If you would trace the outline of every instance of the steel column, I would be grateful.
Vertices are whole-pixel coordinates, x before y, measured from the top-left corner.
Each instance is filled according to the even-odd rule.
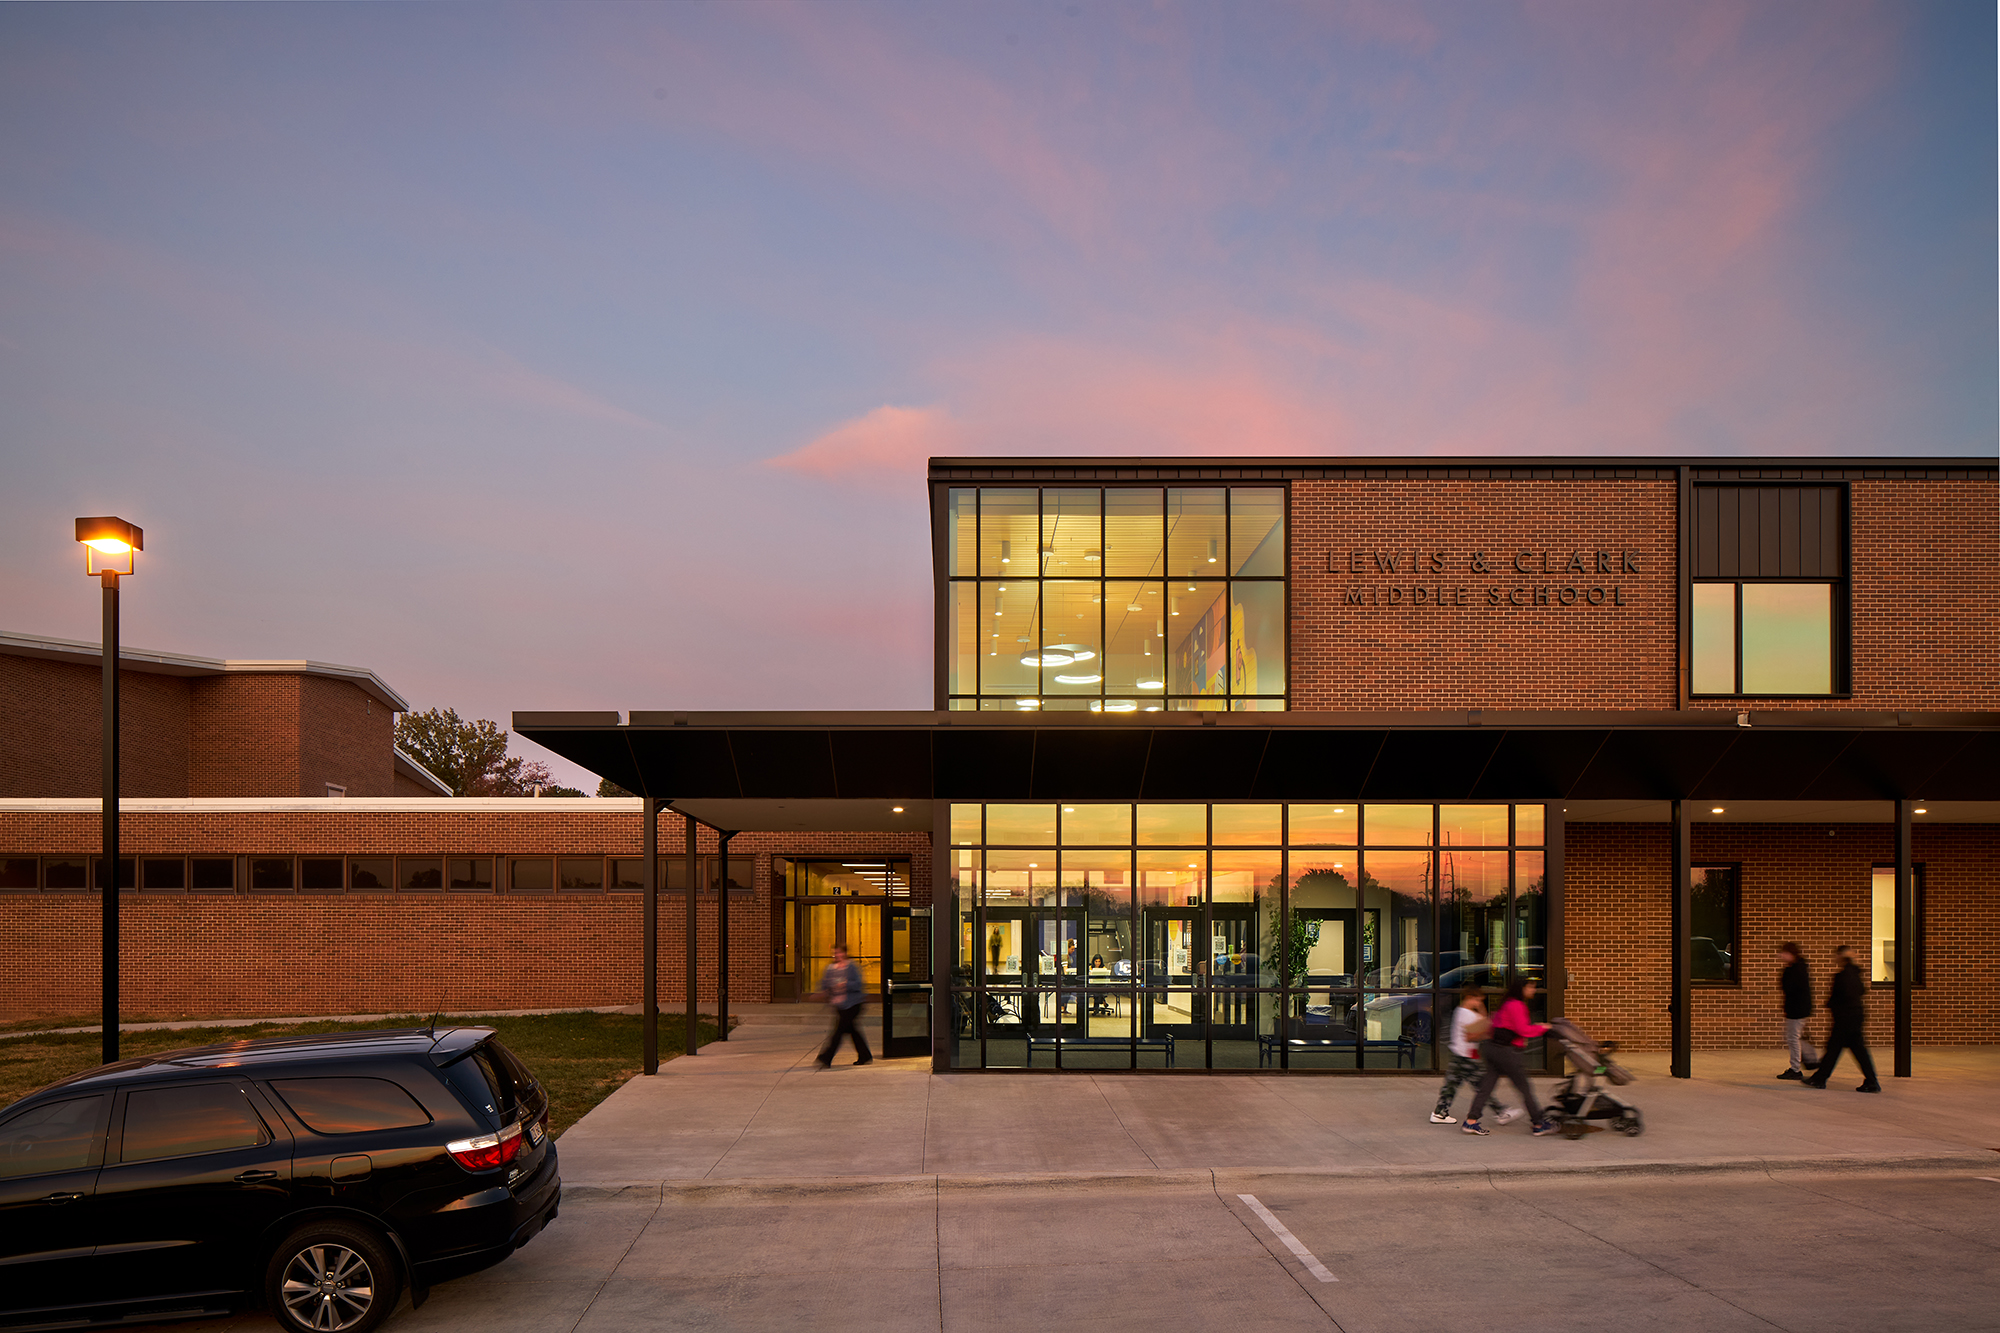
[[[729,922],[730,918],[729,895],[729,845],[734,832],[719,832],[718,857],[718,986],[717,1009],[718,1041],[728,1041],[729,960]]]
[[[655,1075],[658,1069],[658,975],[658,854],[657,831],[658,805],[653,797],[642,797],[642,851],[643,863],[642,936],[643,940],[642,991],[642,1029],[643,1073]]]
[[[1565,825],[1563,807],[1557,802],[1545,806],[1544,888],[1547,938],[1545,948],[1545,984],[1548,991],[1547,1013],[1551,1018],[1564,1016],[1568,978],[1566,969],[1564,919]],[[1545,1042],[1548,1073],[1562,1074],[1563,1060],[1560,1042]]]
[[[1896,804],[1895,865],[1895,903],[1896,966],[1894,984],[1894,1077],[1912,1077],[1912,1041],[1913,1035],[1912,994],[1918,958],[1914,916],[1912,801],[1899,799]]]
[[[686,886],[685,957],[685,1054],[692,1057],[698,1050],[698,963],[697,948],[698,866],[696,822],[685,813],[681,812],[685,827]]]
[[[102,918],[101,961],[101,1017],[102,1059],[106,1064],[119,1060],[120,901],[119,756],[119,574],[108,570],[101,573],[103,625],[102,630],[102,833],[104,869],[100,886]]]
[[[932,802],[931,853],[931,960],[932,998],[931,1029],[933,1038],[932,1061],[934,1073],[950,1072],[952,1050],[956,1037],[953,1013],[955,973],[952,966],[957,914],[961,910],[952,889],[952,850],[950,836],[950,802],[940,800]],[[968,994],[963,1000],[970,1008],[973,997]]]
[[[1691,809],[1685,801],[1672,801],[1672,882],[1670,918],[1671,936],[1671,1076],[1678,1078],[1691,1078],[1692,1013],[1691,1008]]]

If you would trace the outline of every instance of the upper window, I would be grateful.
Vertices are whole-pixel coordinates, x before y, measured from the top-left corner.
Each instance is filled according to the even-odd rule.
[[[135,1090],[127,1096],[121,1160],[131,1162],[214,1152],[269,1143],[271,1135],[243,1092],[229,1083],[203,1083],[173,1087]]]
[[[1181,709],[1255,711],[1284,709],[1287,689],[1285,491],[1274,487],[954,488],[946,496],[946,693],[951,709],[1070,710],[1119,713]]]
[[[1826,696],[1846,692],[1846,561],[1842,489],[1833,487],[1702,486],[1695,488],[1690,631],[1690,690],[1697,696]]]

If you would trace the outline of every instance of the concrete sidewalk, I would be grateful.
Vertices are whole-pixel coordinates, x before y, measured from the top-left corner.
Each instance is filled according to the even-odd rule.
[[[1480,1139],[1427,1121],[1438,1084],[1432,1077],[1279,1077],[1070,1073],[931,1075],[928,1059],[879,1060],[867,1067],[816,1068],[817,1029],[759,1023],[751,1016],[727,1041],[663,1064],[659,1076],[633,1078],[567,1131],[559,1141],[565,1183],[587,1195],[604,1188],[721,1181],[1140,1175],[1205,1171],[1416,1175],[1463,1172],[1686,1171],[1732,1166],[1989,1168],[2000,1175],[2000,1047],[1919,1049],[1914,1079],[1887,1079],[1881,1096],[1856,1095],[1859,1076],[1846,1064],[1825,1092],[1774,1079],[1783,1058],[1766,1052],[1698,1053],[1693,1080],[1670,1079],[1662,1052],[1623,1056],[1640,1078],[1620,1094],[1642,1110],[1646,1132],[1634,1139],[1594,1126],[1583,1140],[1531,1139],[1524,1119]]]

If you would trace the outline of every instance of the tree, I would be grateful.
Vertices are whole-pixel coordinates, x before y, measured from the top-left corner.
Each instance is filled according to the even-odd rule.
[[[636,795],[608,778],[601,778],[596,795],[600,797],[630,797]]]
[[[492,720],[465,721],[452,709],[433,708],[420,713],[405,713],[395,724],[395,744],[416,759],[460,796],[531,796],[539,787],[544,796],[584,796],[579,789],[557,785],[545,762],[507,755],[509,735]]]

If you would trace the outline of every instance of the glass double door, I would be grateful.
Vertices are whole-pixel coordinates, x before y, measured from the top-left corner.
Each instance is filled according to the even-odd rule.
[[[1258,943],[1254,909],[1246,904],[1212,904],[1206,907],[1149,908],[1144,911],[1146,996],[1141,1007],[1147,1033],[1171,1034],[1179,1038],[1249,1039],[1256,1030],[1255,1002],[1250,990],[1258,984]]]
[[[919,976],[912,957],[928,955],[924,947],[912,948],[913,932],[928,929],[928,917],[915,916],[907,901],[877,897],[841,897],[824,899],[794,899],[784,905],[795,916],[791,926],[799,946],[799,990],[816,991],[838,945],[861,971],[864,990],[882,1017],[881,1054],[892,1057],[930,1055],[930,987],[927,969]]]

